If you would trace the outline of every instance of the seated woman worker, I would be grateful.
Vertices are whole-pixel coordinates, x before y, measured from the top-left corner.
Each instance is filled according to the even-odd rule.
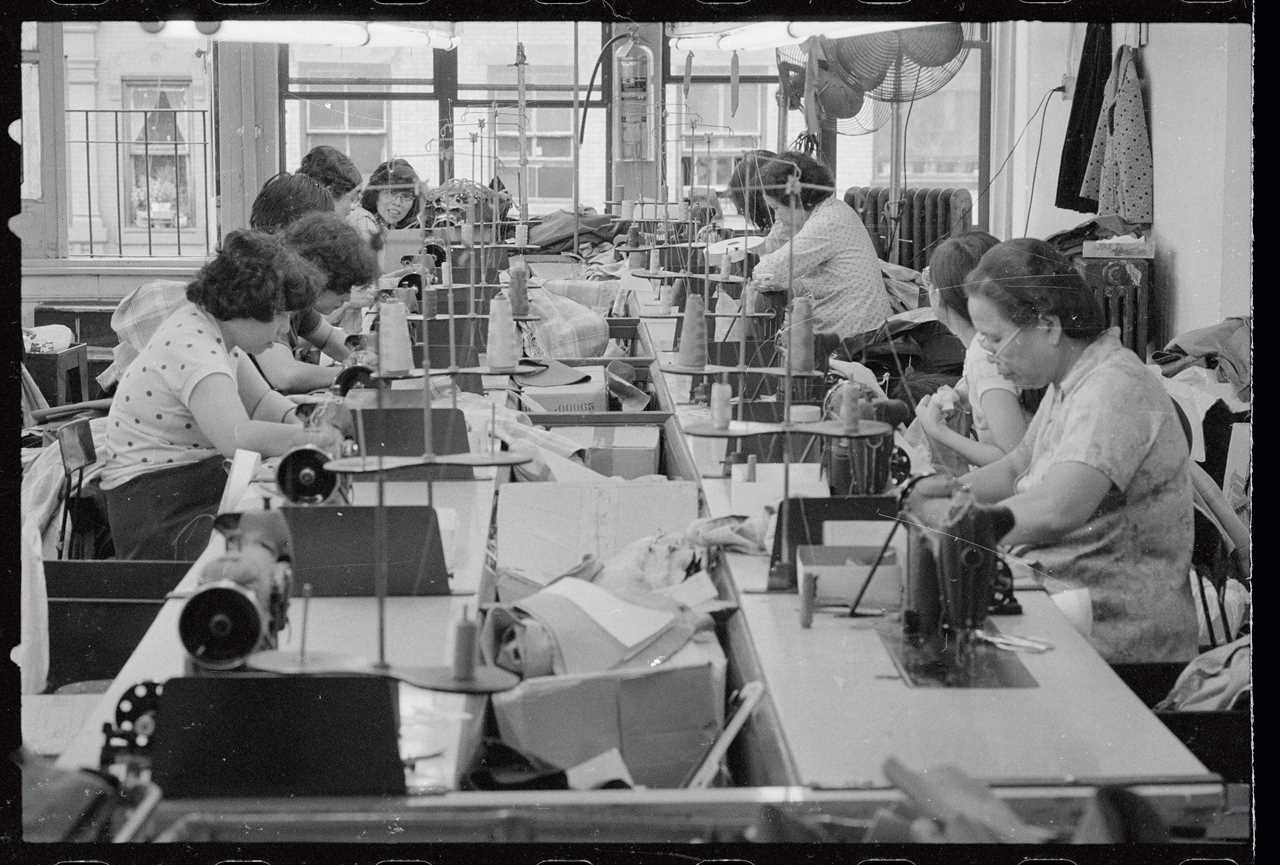
[[[165,320],[121,378],[108,418],[101,485],[106,495],[109,522],[118,558],[195,560],[206,544],[226,479],[224,463],[239,448],[274,457],[302,444],[316,444],[332,452],[342,438],[336,428],[304,429],[296,417],[296,404],[268,388],[257,375],[237,375],[238,356],[267,348],[290,312],[310,307],[326,277],[278,238],[244,229],[228,234],[217,254],[187,287],[187,299]]]
[[[355,285],[363,285],[377,278],[377,259],[355,229],[333,211],[334,202],[328,191],[311,178],[300,174],[281,174],[267,182],[255,200],[251,215],[251,226],[262,231],[282,233],[284,240],[329,276],[312,306],[293,313],[278,342],[250,359],[272,387],[284,393],[303,393],[331,386],[339,370],[336,366],[306,362],[313,348],[338,361],[347,358],[346,332],[327,321],[326,316],[343,306]]]
[[[813,333],[826,336],[825,343],[833,347],[839,340],[872,331],[882,326],[892,311],[875,248],[860,218],[833,190],[834,179],[827,168],[804,154],[788,151],[776,158],[758,157],[756,161],[766,201],[772,209],[775,229],[766,248],[777,245],[761,257],[753,269],[750,287],[757,292],[788,292],[792,298],[807,297],[812,300]],[[793,178],[801,184],[794,196],[786,190]]]
[[[1019,388],[1000,373],[979,340],[968,312],[964,283],[984,254],[1000,242],[985,232],[975,231],[947,238],[935,248],[925,273],[930,303],[938,320],[967,346],[962,377],[954,389],[966,402],[972,421],[973,437],[960,434],[945,422],[940,400],[934,395],[925,396],[915,408],[924,431],[936,446],[950,449],[972,467],[987,465],[1011,451],[1023,438],[1029,417],[1019,400]]]
[[[1051,593],[1066,589],[1087,589],[1092,615],[1089,639],[1108,662],[1185,662],[1197,654],[1197,619],[1188,577],[1192,550],[1193,516],[1188,445],[1171,401],[1157,377],[1105,325],[1101,310],[1073,265],[1049,244],[1029,238],[1002,242],[986,253],[965,283],[973,326],[1000,373],[1022,388],[1050,387],[1020,444],[1003,457],[964,476],[978,502],[999,503],[1013,519],[1000,541],[1031,566]]]

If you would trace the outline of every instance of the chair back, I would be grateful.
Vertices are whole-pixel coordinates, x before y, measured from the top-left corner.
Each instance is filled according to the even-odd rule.
[[[97,457],[88,417],[74,419],[59,427],[56,432],[56,437],[60,447],[65,476],[69,477],[77,471],[82,471],[95,463]]]

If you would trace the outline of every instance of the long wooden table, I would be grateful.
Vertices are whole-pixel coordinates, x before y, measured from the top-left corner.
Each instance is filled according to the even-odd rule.
[[[808,630],[800,626],[800,599],[795,593],[765,593],[767,558],[732,554],[727,558],[740,594],[747,630],[761,664],[786,745],[802,785],[817,788],[854,789],[887,785],[882,766],[891,755],[920,770],[949,763],[993,785],[1044,785],[1150,784],[1195,791],[1212,801],[1219,782],[1117,676],[1042,590],[1018,591],[1024,614],[995,619],[1000,631],[1047,640],[1054,648],[1043,654],[1019,653],[1037,688],[965,689],[909,686],[875,628],[885,626],[878,618],[849,618],[842,608],[818,609]],[[712,513],[731,513],[728,479],[703,479],[704,494]]]
[[[431,597],[396,597],[386,603],[387,660],[390,664],[423,665],[450,663],[453,625],[466,605],[475,615],[475,593],[483,560],[494,482],[492,478],[473,481],[436,481],[432,496],[444,527],[446,563],[454,573],[454,595]],[[97,766],[103,741],[102,723],[114,722],[116,705],[127,689],[144,680],[161,681],[185,674],[187,659],[178,635],[178,620],[187,594],[196,587],[203,565],[226,550],[221,537],[217,534],[162,608],[153,624],[57,763],[61,767]],[[455,788],[457,775],[478,740],[484,705],[484,698],[429,692],[403,684],[400,690],[402,716],[420,719],[416,729],[401,741],[405,757],[439,750],[438,756],[417,761],[411,784],[436,791]],[[314,598],[308,603],[308,651],[337,652],[374,661],[377,657],[377,607],[375,598]],[[386,504],[418,504],[425,501],[425,484],[386,483],[384,493]],[[282,650],[297,650],[301,640],[302,599],[293,598],[290,609],[291,625],[279,634]],[[353,488],[353,501],[359,505],[376,502],[376,485],[361,483]],[[261,497],[260,487],[246,493],[246,502]],[[454,527],[452,544],[447,533],[450,522]]]

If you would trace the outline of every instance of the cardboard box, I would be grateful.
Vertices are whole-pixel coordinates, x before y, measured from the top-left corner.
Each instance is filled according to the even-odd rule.
[[[610,426],[606,427],[555,427],[554,431],[586,447],[586,466],[608,477],[615,476],[630,479],[658,473],[660,430],[657,426]]]
[[[533,412],[556,413],[595,413],[608,411],[608,394],[604,366],[580,368],[582,373],[590,376],[590,380],[579,384],[546,387],[522,386],[522,396],[525,410]]]
[[[500,736],[510,746],[560,767],[572,767],[616,747],[637,784],[652,787],[674,787],[680,784],[717,737],[724,722],[726,658],[714,635],[703,633],[658,667],[643,669],[630,668],[585,675],[540,677],[526,680],[516,688],[493,696],[492,702]]]
[[[814,573],[817,577],[817,603],[851,603],[857,596],[879,552],[880,546],[826,546],[802,545],[797,547],[797,565],[798,585],[803,586],[805,573]],[[887,549],[872,581],[860,602],[860,609],[898,609],[901,605],[902,569],[893,546]]]

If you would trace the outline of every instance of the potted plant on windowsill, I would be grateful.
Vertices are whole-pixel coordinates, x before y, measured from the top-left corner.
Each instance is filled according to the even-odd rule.
[[[175,219],[176,187],[171,181],[153,178],[148,186],[138,186],[133,189],[132,197],[135,208],[136,224],[140,225],[157,224],[173,224]]]

